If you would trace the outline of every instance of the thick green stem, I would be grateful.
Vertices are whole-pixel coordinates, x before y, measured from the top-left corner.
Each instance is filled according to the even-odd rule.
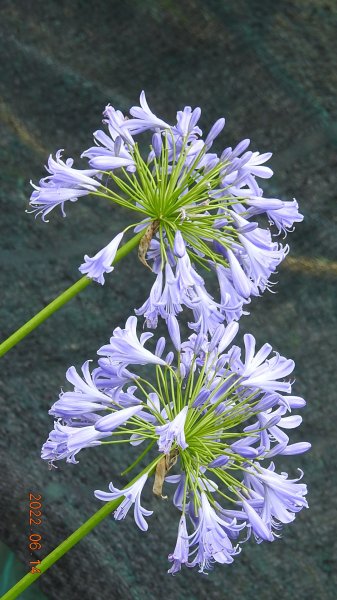
[[[1,597],[1,600],[13,600],[19,596],[26,589],[32,584],[48,569],[100,523],[103,519],[110,515],[119,505],[122,501],[123,497],[108,502],[64,541],[48,555],[45,557],[37,567],[41,573],[28,573],[23,578]],[[129,485],[134,483],[144,474],[148,472],[149,476],[161,458],[160,454],[140,473],[133,479]]]
[[[77,294],[88,286],[93,281],[87,277],[85,275],[67,289],[33,317],[2,343],[0,345],[0,357],[7,353],[7,352],[60,308],[69,301]],[[133,250],[139,243],[145,232],[140,232],[123,245],[116,254],[113,264],[117,263]]]
[[[23,593],[23,591],[36,581],[43,573],[66,553],[114,510],[118,507],[118,505],[122,502],[123,498],[119,498],[107,503],[89,519],[77,530],[66,539],[37,565],[40,573],[28,573],[1,598],[1,600],[13,600]]]

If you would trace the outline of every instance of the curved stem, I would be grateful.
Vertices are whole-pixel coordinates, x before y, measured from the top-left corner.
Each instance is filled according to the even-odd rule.
[[[13,600],[19,596],[24,590],[32,584],[51,566],[75,545],[118,506],[122,502],[123,498],[118,498],[118,499],[108,502],[78,529],[65,540],[47,556],[44,558],[38,566],[39,573],[28,573],[3,596],[2,596],[1,600]]]
[[[77,294],[88,286],[93,281],[86,276],[83,276],[74,284],[67,289],[56,298],[3,342],[0,345],[0,357],[7,353],[7,352],[60,308],[69,301]],[[141,231],[122,246],[117,252],[113,264],[117,263],[133,250],[139,243],[145,232]]]
[[[115,500],[108,502],[82,525],[48,555],[44,558],[38,566],[39,573],[28,573],[23,578],[1,597],[1,600],[13,600],[19,596],[26,589],[32,584],[48,569],[100,523],[105,518],[111,514],[121,503],[123,499],[123,496]],[[128,486],[133,484],[145,473],[151,474],[159,461],[162,455],[160,454],[132,480]]]

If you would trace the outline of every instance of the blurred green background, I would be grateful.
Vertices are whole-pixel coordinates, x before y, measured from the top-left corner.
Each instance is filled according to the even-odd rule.
[[[334,0],[279,1],[269,0],[103,1],[1,0],[0,40],[1,188],[0,237],[1,340],[77,279],[84,252],[90,255],[105,245],[129,220],[127,213],[87,197],[68,207],[66,220],[54,211],[47,225],[25,213],[30,192],[29,179],[40,179],[48,154],[65,147],[67,156],[76,157],[91,144],[92,132],[101,126],[101,113],[107,102],[127,113],[144,88],[153,112],[173,123],[176,111],[187,104],[203,108],[201,126],[205,132],[218,117],[226,115],[227,124],[217,148],[233,145],[249,136],[254,150],[275,152],[270,163],[276,174],[266,185],[266,194],[285,199],[296,197],[306,218],[288,238],[292,251],[279,272],[277,294],[268,293],[251,304],[251,316],[242,319],[242,331],[251,331],[262,345],[265,341],[296,361],[296,393],[308,399],[304,422],[295,440],[310,440],[314,446],[309,454],[277,463],[294,477],[297,465],[304,469],[308,484],[310,509],[300,513],[293,524],[284,529],[282,540],[258,546],[250,541],[231,567],[218,566],[207,577],[188,570],[173,578],[166,574],[168,553],[174,548],[178,519],[170,503],[159,502],[146,491],[143,505],[155,509],[147,535],[138,530],[130,517],[120,524],[108,519],[41,578],[23,599],[180,600],[239,598],[246,600],[335,599],[336,589],[336,436],[336,208],[337,127],[336,122],[336,42],[337,6]],[[122,262],[103,287],[94,284],[1,359],[0,391],[1,415],[0,540],[0,594],[28,567],[28,493],[43,494],[43,549],[35,556],[42,558],[101,506],[93,496],[93,489],[105,489],[111,479],[119,486],[126,482],[118,475],[128,460],[124,450],[103,451],[99,448],[83,453],[77,466],[63,464],[51,472],[40,459],[40,449],[53,423],[47,412],[64,384],[66,367],[80,364],[106,342],[112,330],[145,300],[152,278],[133,255]]]

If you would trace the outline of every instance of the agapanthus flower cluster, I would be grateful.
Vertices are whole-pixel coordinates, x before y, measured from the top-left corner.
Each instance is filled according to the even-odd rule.
[[[288,246],[275,241],[275,236],[288,231],[302,219],[296,200],[288,201],[265,197],[260,181],[272,177],[272,170],[265,165],[272,154],[248,150],[250,139],[241,140],[234,148],[227,147],[219,154],[212,150],[213,141],[221,134],[225,124],[225,118],[219,118],[204,138],[198,123],[202,110],[187,106],[177,112],[174,125],[156,116],[150,109],[142,91],[139,105],[130,109],[131,119],[109,105],[104,112],[104,130],[94,132],[95,145],[83,152],[82,158],[89,162],[84,169],[74,168],[72,159],[62,160],[62,150],[57,151],[55,160],[51,155],[46,168],[49,174],[36,185],[30,200],[31,211],[46,221],[51,211],[59,206],[65,216],[65,203],[75,201],[84,196],[102,197],[135,213],[136,221],[120,232],[92,258],[87,255],[79,271],[98,282],[104,284],[104,275],[112,270],[111,266],[122,238],[128,229],[145,232],[139,246],[139,258],[155,273],[155,281],[148,298],[137,311],[138,316],[143,314],[148,328],[156,327],[159,316],[169,324],[186,307],[192,312],[191,327],[198,334],[214,333],[219,324],[239,319],[252,296],[257,296],[272,285],[270,278],[288,252]],[[214,299],[206,289],[201,270],[214,270],[220,289],[219,298]],[[261,223],[256,219],[260,216],[265,220]],[[149,146],[145,152],[146,136]],[[269,226],[262,225],[269,220]]]
[[[141,495],[145,485],[152,485],[154,494],[172,500],[178,512],[176,545],[169,557],[170,564],[169,573],[176,574],[183,565],[207,572],[216,563],[232,563],[245,541],[252,537],[258,542],[271,542],[279,536],[282,525],[291,522],[302,508],[307,507],[305,484],[301,482],[302,472],[291,478],[284,472],[278,473],[274,463],[275,456],[304,453],[311,445],[305,442],[290,443],[288,432],[301,424],[301,417],[293,412],[305,405],[303,398],[292,395],[292,384],[289,378],[294,368],[294,362],[274,352],[268,343],[257,350],[254,337],[248,334],[243,337],[244,350],[232,342],[238,333],[238,324],[234,321],[228,325],[218,324],[212,335],[193,332],[186,341],[181,341],[179,325],[175,316],[171,316],[168,340],[161,336],[155,344],[150,331],[137,335],[137,317],[128,317],[125,328],[115,328],[109,342],[98,350],[98,366],[85,362],[80,373],[72,366],[67,373],[67,379],[74,389],[62,392],[49,413],[55,417],[54,428],[42,449],[42,458],[54,464],[61,459],[77,464],[80,451],[87,447],[119,443],[131,445],[136,459],[125,472],[136,471],[136,477],[121,489],[110,483],[108,491],[95,490],[95,496],[102,501],[121,500],[114,513],[115,520],[124,519],[132,508],[137,526],[146,532],[153,510],[142,505]],[[149,458],[147,467],[139,473],[139,460]]]
[[[154,345],[150,331],[137,335],[137,316],[128,317],[125,328],[115,329],[109,343],[98,349],[98,366],[86,360],[80,374],[72,365],[65,376],[74,389],[62,392],[49,413],[55,417],[54,427],[42,449],[42,457],[53,467],[60,459],[77,465],[80,450],[93,446],[127,443],[136,457],[122,474],[137,473],[121,490],[111,481],[108,491],[96,490],[95,496],[102,501],[115,501],[115,519],[122,520],[133,508],[135,523],[145,532],[153,511],[142,505],[141,495],[145,485],[151,485],[155,496],[172,499],[179,515],[176,545],[169,557],[169,573],[176,574],[183,565],[207,572],[216,562],[230,564],[247,539],[270,542],[279,536],[283,524],[291,522],[307,503],[301,470],[295,479],[275,469],[274,457],[301,454],[311,447],[307,442],[290,443],[288,431],[299,426],[302,418],[293,412],[305,406],[305,400],[292,394],[293,361],[277,354],[268,343],[256,351],[254,336],[248,334],[243,337],[244,349],[232,343],[238,332],[238,321],[252,298],[274,285],[270,278],[288,252],[288,246],[274,240],[303,219],[296,202],[265,197],[260,183],[274,174],[265,164],[272,155],[248,150],[249,139],[215,154],[212,145],[224,128],[225,118],[219,118],[204,138],[199,125],[201,110],[187,106],[178,111],[173,125],[155,115],[151,110],[142,91],[139,105],[130,109],[131,119],[109,105],[104,109],[104,130],[94,132],[95,145],[82,153],[86,168],[76,169],[71,158],[64,160],[60,149],[48,162],[48,175],[35,186],[30,200],[31,211],[45,220],[58,205],[65,217],[65,203],[86,196],[106,199],[136,214],[130,224],[92,257],[85,255],[80,272],[103,285],[106,274],[112,271],[119,246],[129,230],[135,230],[139,259],[156,277],[146,300],[135,312],[144,318],[144,327],[155,328],[160,317],[167,323],[168,338],[160,337]],[[219,295],[216,299],[207,291],[202,271],[213,271],[218,281]],[[189,311],[190,337],[182,342],[179,323],[184,307]],[[147,465],[141,472],[138,465],[147,458]]]

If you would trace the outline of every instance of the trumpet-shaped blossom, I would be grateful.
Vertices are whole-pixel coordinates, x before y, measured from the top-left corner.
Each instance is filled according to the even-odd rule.
[[[61,460],[66,458],[67,462],[76,463],[75,455],[83,448],[95,446],[100,444],[102,439],[110,435],[110,432],[103,432],[96,430],[94,425],[90,425],[84,424],[82,427],[80,422],[75,422],[70,425],[65,425],[59,420],[54,423],[54,429],[50,434],[47,442],[43,445],[41,457],[46,460],[52,463],[57,460]]]
[[[166,129],[170,129],[170,126],[164,121],[156,116],[151,110],[148,105],[144,91],[142,91],[140,97],[140,107],[134,106],[130,109],[130,114],[135,118],[126,120],[122,125],[122,128],[133,135],[136,135],[145,131],[149,130]]]
[[[261,197],[256,197],[252,196],[244,202],[250,207],[247,213],[252,216],[266,212],[269,221],[277,227],[278,233],[283,232],[291,231],[295,222],[301,222],[303,219],[298,210],[298,204],[296,200],[288,201],[283,201],[276,199],[268,199]]]
[[[125,329],[117,328],[114,330],[113,335],[110,339],[110,343],[101,347],[98,351],[99,355],[108,357],[111,363],[121,366],[133,364],[138,364],[142,365],[151,364],[165,365],[165,361],[148,350],[144,348],[145,342],[154,335],[151,333],[143,333],[138,340],[136,328],[137,328],[137,318],[132,316],[127,320]]]
[[[83,380],[77,372],[74,366],[70,367],[67,371],[66,376],[67,380],[74,386],[74,390],[67,392],[61,392],[59,399],[53,404],[49,412],[52,416],[65,418],[75,417],[92,412],[103,410],[112,403],[112,399],[110,395],[104,393],[98,389],[90,373],[90,361],[86,361],[82,366]],[[119,383],[123,384],[125,380],[121,379]]]
[[[262,540],[271,542],[274,540],[274,536],[271,530],[258,513],[256,509],[247,501],[246,501],[242,495],[242,506],[249,525],[254,533],[256,540],[258,541]]]
[[[227,531],[230,526],[224,519],[219,516],[211,505],[205,493],[201,492],[201,506],[199,510],[197,525],[196,529],[191,538],[190,543],[192,548],[191,552],[193,557],[188,566],[199,566],[199,572],[204,572],[212,567],[213,563],[229,564],[233,562],[234,556],[240,552],[239,546],[234,547],[228,535]],[[192,546],[196,546],[195,550]]]
[[[142,406],[140,405],[138,406],[132,406],[127,408],[123,408],[111,414],[102,417],[96,421],[95,425],[95,429],[100,432],[112,432],[120,426],[125,424],[130,418],[134,416],[142,410]]]
[[[186,518],[184,514],[180,520],[179,524],[177,540],[175,548],[172,554],[168,556],[169,561],[173,563],[171,567],[167,572],[171,574],[174,574],[181,570],[182,565],[188,563],[189,551],[189,537],[187,531],[186,522]]]
[[[285,524],[294,520],[297,512],[308,505],[305,495],[307,494],[307,486],[301,483],[297,483],[301,478],[290,480],[287,473],[283,473],[279,474],[274,471],[275,467],[272,462],[267,469],[259,465],[255,464],[247,468],[244,479],[246,485],[250,489],[260,498],[260,504],[259,511],[263,520],[271,530],[274,527],[279,528],[281,524]]]
[[[92,258],[87,255],[84,256],[85,262],[78,268],[82,273],[93,279],[102,285],[104,284],[104,274],[112,272],[114,269],[112,263],[115,258],[118,248],[124,234],[124,231],[115,236],[113,239],[108,245],[101,250]]]
[[[67,379],[74,389],[62,392],[50,411],[56,418],[53,429],[42,449],[42,458],[52,463],[62,459],[76,464],[78,453],[86,448],[97,446],[97,453],[107,444],[126,443],[137,453],[138,445],[142,447],[141,457],[151,456],[149,463],[132,483],[121,489],[110,483],[108,492],[96,490],[95,496],[103,501],[121,500],[114,513],[115,519],[124,519],[133,505],[136,524],[144,531],[149,527],[145,518],[153,512],[141,506],[141,493],[150,476],[154,475],[153,492],[162,497],[173,488],[172,501],[179,513],[179,525],[176,545],[169,557],[171,575],[179,572],[183,566],[206,572],[217,563],[230,565],[252,533],[258,543],[277,539],[281,526],[292,521],[301,509],[307,507],[305,484],[276,471],[270,457],[301,454],[311,447],[307,442],[290,443],[289,432],[301,424],[302,418],[293,412],[306,404],[302,398],[291,395],[292,383],[284,380],[293,369],[293,362],[277,354],[268,360],[272,347],[266,343],[257,353],[254,336],[244,335],[245,357],[241,360],[241,347],[232,343],[238,332],[238,325],[234,320],[226,327],[220,323],[212,333],[192,333],[188,340],[181,341],[178,320],[171,315],[169,321],[169,333],[176,353],[171,352],[162,360],[167,341],[162,337],[157,341],[154,353],[144,348],[144,342],[153,335],[146,332],[138,339],[136,317],[129,317],[124,329],[116,328],[109,344],[98,350],[99,364],[90,374],[89,360],[82,367],[83,378],[72,366],[67,372]],[[146,366],[147,372],[154,371],[150,380],[128,370],[131,365]],[[175,250],[184,257],[184,249],[178,237]],[[140,462],[136,457],[128,471]]]
[[[187,448],[188,444],[186,443],[184,430],[188,409],[186,405],[172,421],[164,425],[156,427],[156,434],[159,434],[158,445],[160,452],[164,452],[166,455],[170,452],[172,445],[175,440],[179,447],[183,449]]]
[[[115,134],[113,138],[109,137],[103,130],[99,130],[93,133],[96,145],[82,153],[82,158],[86,158],[89,159],[89,165],[93,168],[102,171],[110,171],[121,168],[126,168],[127,171],[133,172],[135,169],[135,164],[131,153],[127,150],[126,146],[121,137]]]
[[[114,513],[115,520],[121,520],[125,518],[132,505],[134,504],[134,514],[135,522],[142,531],[146,531],[148,528],[148,524],[145,519],[145,516],[149,516],[153,514],[153,511],[148,510],[141,506],[140,501],[141,493],[146,482],[147,478],[147,474],[144,474],[133,484],[127,488],[120,490],[111,483],[109,485],[110,492],[106,492],[98,490],[94,492],[97,498],[103,501],[110,501],[119,498],[125,498]]]
[[[282,380],[294,370],[294,361],[281,356],[278,353],[270,359],[266,360],[273,348],[268,344],[264,344],[255,356],[255,338],[251,335],[247,333],[244,337],[245,349],[245,362],[241,362],[241,350],[234,346],[231,351],[231,367],[233,371],[237,372],[241,379],[241,385],[251,388],[261,389],[267,392],[285,392],[289,393],[291,390],[291,382]]]
[[[29,212],[35,212],[36,216],[42,214],[42,220],[47,221],[46,217],[56,206],[60,206],[62,211],[63,216],[65,216],[64,203],[69,200],[73,202],[80,197],[96,191],[100,184],[94,177],[99,172],[95,169],[87,169],[81,170],[73,168],[73,159],[69,158],[65,162],[61,159],[63,150],[56,151],[56,160],[50,154],[46,168],[50,175],[40,180],[39,187],[33,184],[34,190],[31,196],[30,205],[33,209]]]

